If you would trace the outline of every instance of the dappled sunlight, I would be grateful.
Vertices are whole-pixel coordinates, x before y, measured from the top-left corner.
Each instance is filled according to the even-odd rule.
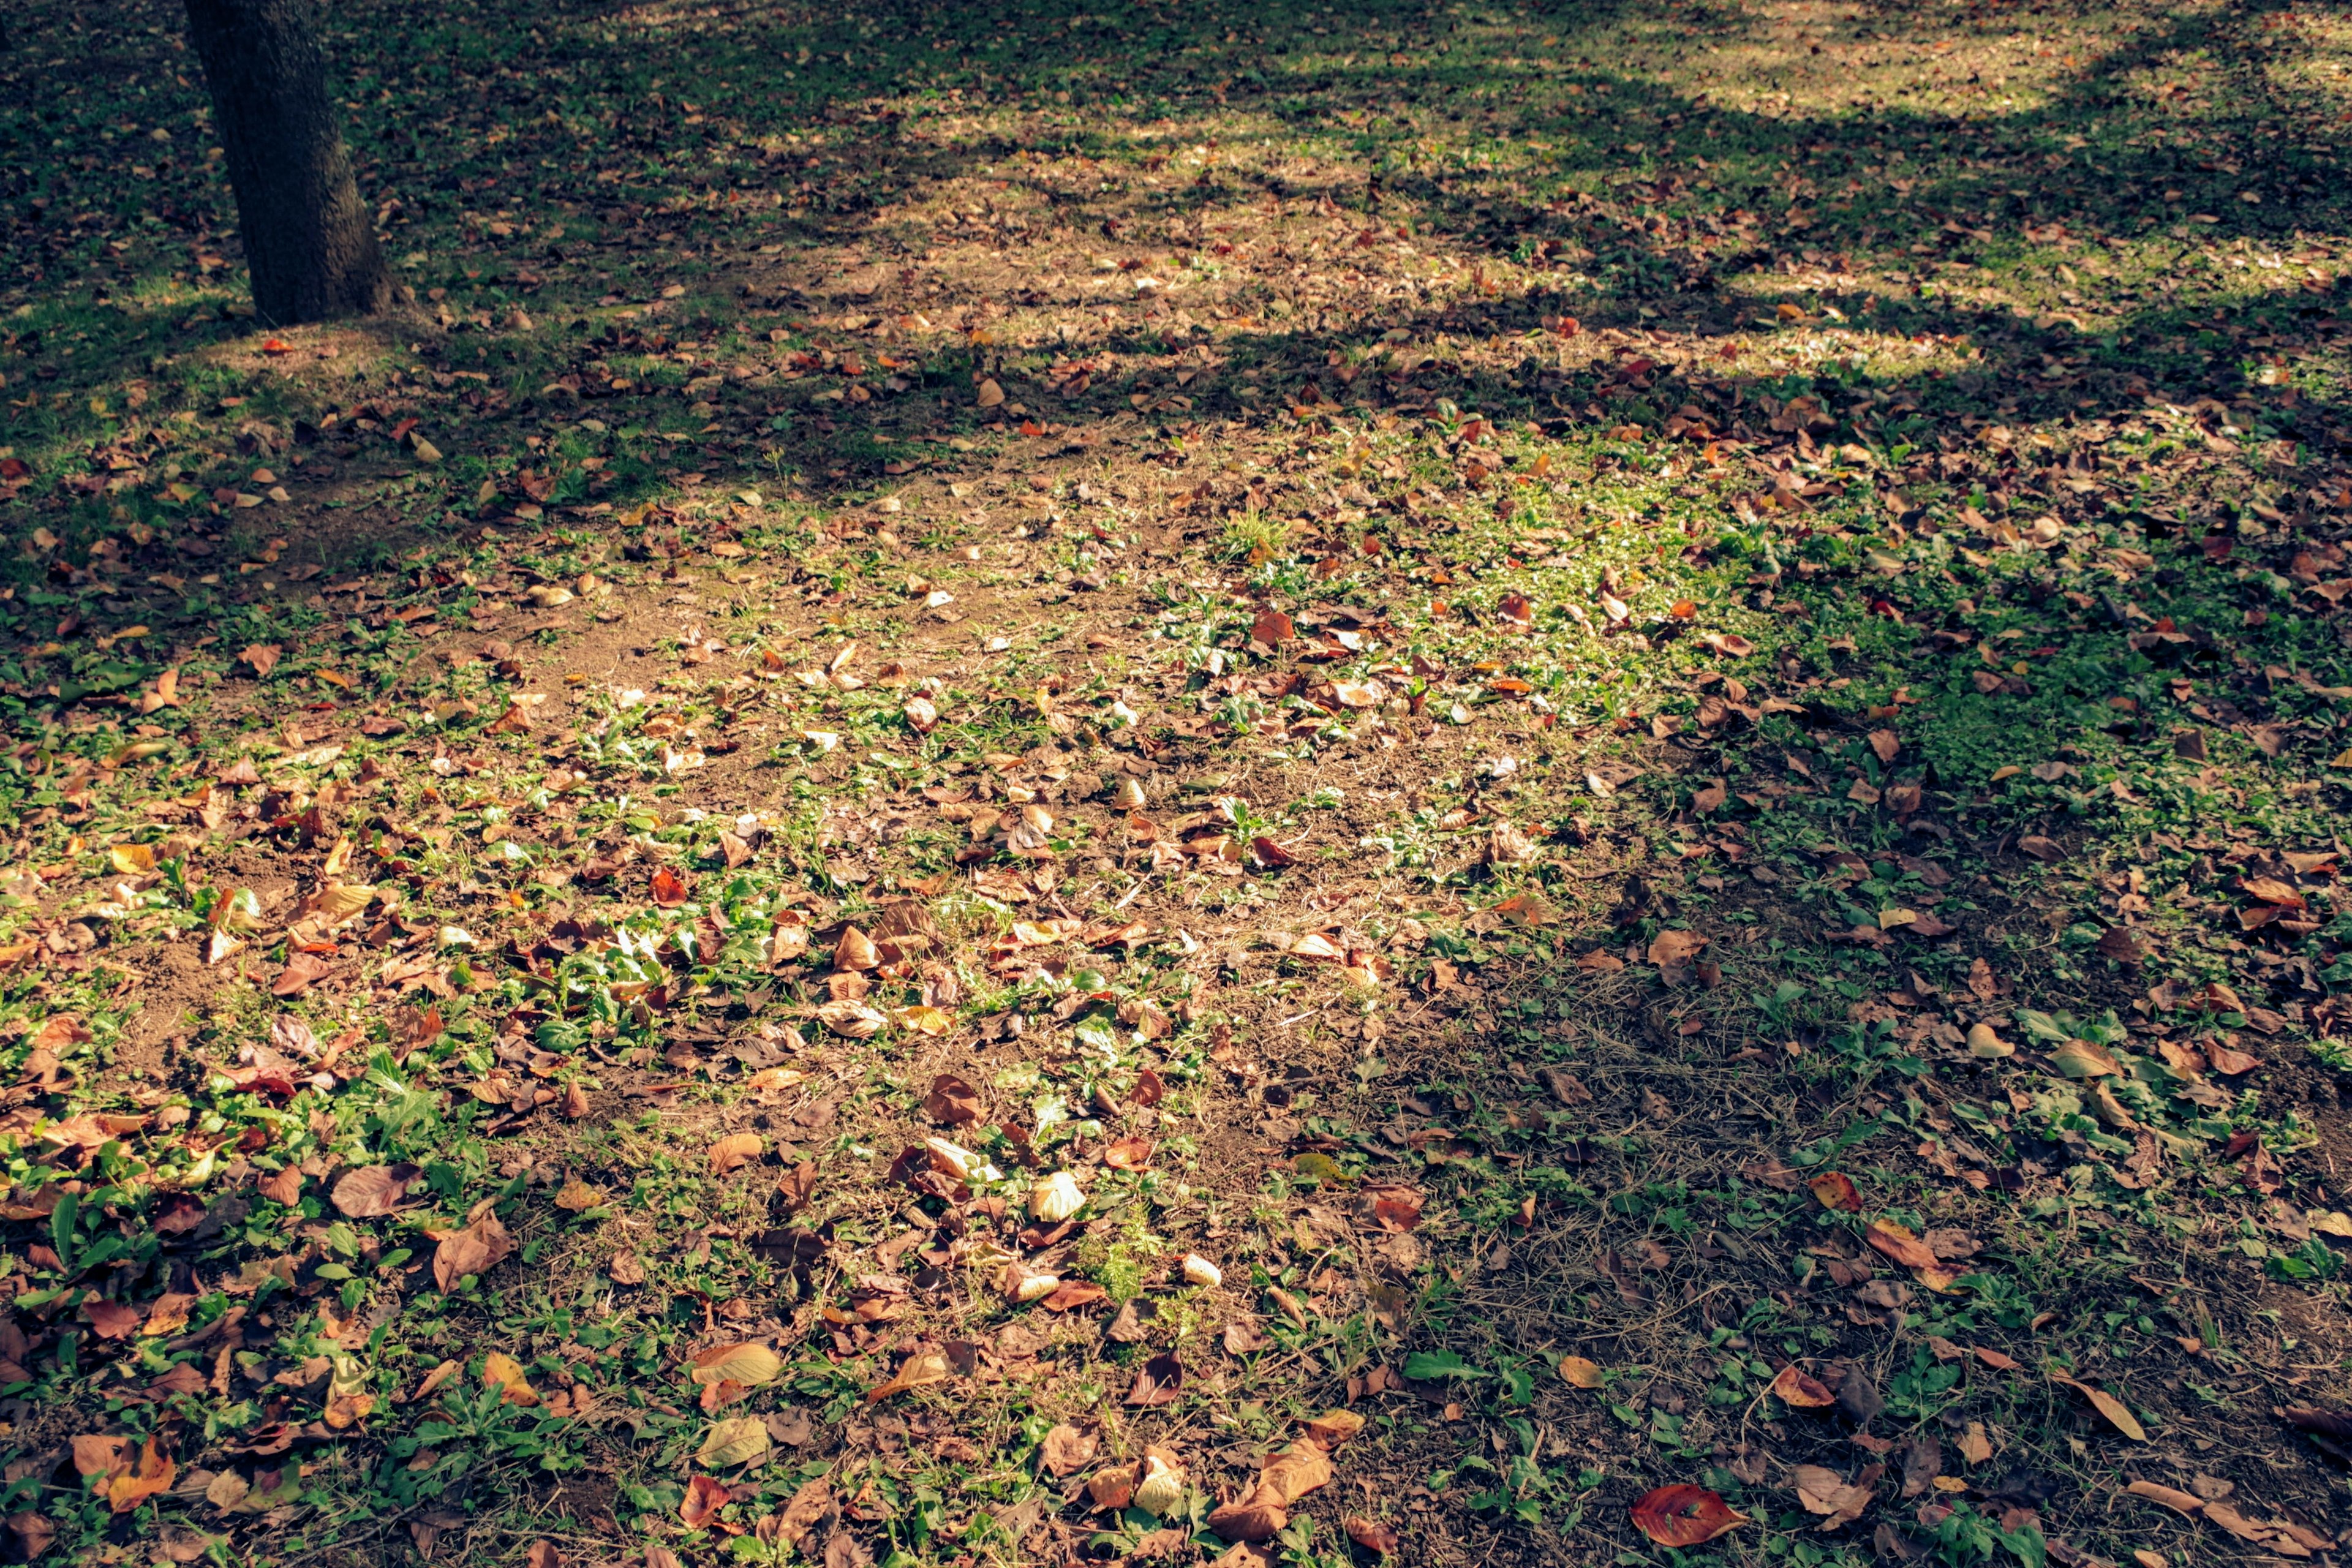
[[[360,2],[327,22],[356,164],[404,298],[380,320],[255,331],[216,163],[113,163],[205,128],[169,4],[104,19],[42,0],[0,73],[20,100],[18,222],[0,236],[0,489],[16,552],[0,569],[0,1037],[21,1079],[0,1126],[12,1560],[414,1561],[1024,1568],[1041,1563],[1534,1568],[1697,1550],[1677,1529],[1714,1519],[1738,1563],[2202,1561],[2225,1533],[2280,1556],[2324,1554],[2339,1487],[2312,1445],[2352,1433],[2337,1169],[2352,1065],[2352,942],[2337,844],[2352,795],[2352,200],[2335,132],[2351,38],[2336,16],[2220,4],[1127,4],[789,9],[736,0]]]

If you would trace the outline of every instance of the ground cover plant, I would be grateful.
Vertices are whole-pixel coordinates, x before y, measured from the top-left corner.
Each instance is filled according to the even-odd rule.
[[[324,23],[356,166],[404,292],[391,314],[292,330],[254,321],[201,78],[173,6],[37,4],[8,20],[0,304],[1,617],[0,1079],[0,1510],[12,1558],[49,1563],[2168,1563],[2328,1558],[2347,1523],[2347,912],[2336,908],[2348,796],[2352,21],[2340,6],[2214,3],[1552,5],[342,5]]]

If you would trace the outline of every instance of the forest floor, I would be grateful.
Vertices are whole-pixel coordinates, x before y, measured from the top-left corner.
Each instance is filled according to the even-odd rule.
[[[2352,786],[2352,13],[2259,3],[818,6],[354,2],[326,13],[361,180],[409,298],[383,321],[277,330],[249,319],[229,197],[175,6],[28,4],[0,54],[1,709],[0,1507],[13,1559],[79,1563],[1011,1564],[2172,1563],[2326,1558],[2349,1525],[2352,910],[2336,910]]]

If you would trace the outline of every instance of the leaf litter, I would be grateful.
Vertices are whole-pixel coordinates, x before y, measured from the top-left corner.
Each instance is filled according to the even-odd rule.
[[[535,103],[386,75],[353,134],[415,298],[399,343],[240,321],[214,173],[165,110],[60,75],[80,21],[37,7],[10,79],[96,104],[26,235],[0,369],[20,399],[0,482],[30,523],[5,608],[16,637],[0,962],[11,1055],[8,1376],[16,1554],[78,1560],[106,1532],[268,1562],[397,1521],[418,1552],[492,1520],[529,1560],[950,1559],[967,1537],[1034,1554],[1247,1561],[1340,1551],[1478,1562],[1872,1531],[1874,1549],[2111,1561],[2209,1529],[2286,1557],[2328,1551],[2326,1470],[2352,1443],[2339,1348],[2337,814],[2344,784],[2343,220],[2329,152],[2235,85],[2344,47],[2324,19],[2083,13],[2049,53],[1969,24],[1826,21],[1792,42],[1754,16],[1583,21],[1443,13],[936,18],[897,37],[849,18],[639,16],[535,31],[498,8],[426,24],[469,84],[531,79]],[[2121,94],[2107,121],[2034,119],[1984,82],[2055,83],[2061,59]],[[89,180],[130,126],[153,146],[126,207]],[[2169,75],[2121,40],[2152,25],[2210,63]],[[333,37],[340,69],[389,66],[365,31]]]

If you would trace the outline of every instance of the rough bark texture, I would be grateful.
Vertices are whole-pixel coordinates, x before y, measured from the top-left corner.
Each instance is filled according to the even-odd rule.
[[[283,324],[380,311],[393,300],[393,284],[381,255],[371,216],[359,196],[326,79],[325,60],[316,35],[317,0],[186,0],[192,38],[205,68],[234,194],[258,315],[266,323]]]

